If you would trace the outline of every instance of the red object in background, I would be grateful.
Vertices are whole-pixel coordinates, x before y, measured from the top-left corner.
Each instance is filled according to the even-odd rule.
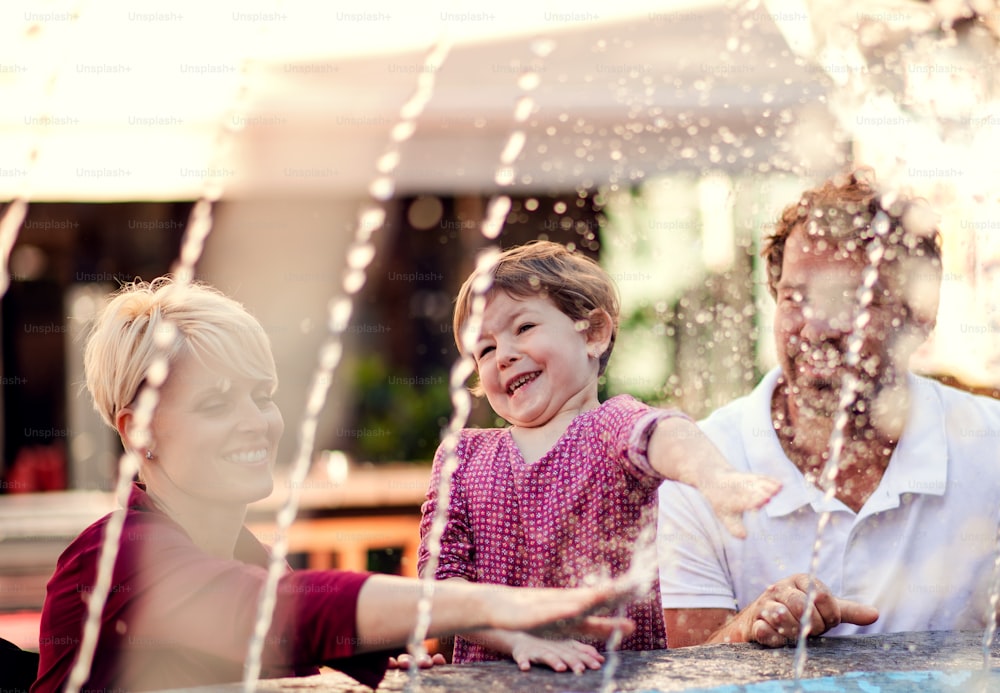
[[[23,649],[38,653],[39,648],[40,618],[41,612],[23,611],[11,613],[0,613],[0,637],[13,643]]]
[[[60,440],[49,445],[37,445],[24,447],[19,451],[11,468],[6,475],[3,486],[6,493],[27,493],[62,490],[67,489],[66,457],[64,445]]]

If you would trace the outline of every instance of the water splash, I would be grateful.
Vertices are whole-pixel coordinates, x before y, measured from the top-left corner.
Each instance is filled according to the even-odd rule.
[[[793,51],[815,63],[828,75],[834,87],[829,98],[830,111],[853,140],[856,157],[874,166],[882,180],[895,188],[909,185],[939,199],[949,198],[956,211],[990,217],[996,200],[997,158],[981,155],[987,151],[996,151],[999,132],[995,126],[1000,110],[1000,83],[996,67],[1000,58],[1000,27],[997,23],[996,3],[914,3],[867,2],[827,3],[820,0],[764,0],[772,16]],[[969,351],[941,342],[937,359],[971,382],[997,375],[985,356],[969,359]],[[986,667],[990,658],[988,643],[996,634],[995,612],[1000,596],[1000,540],[999,536],[983,652]],[[965,314],[965,307],[952,311],[942,304],[941,315]],[[976,251],[977,272],[980,262],[976,237],[967,240]],[[922,179],[935,179],[933,187]]]
[[[460,461],[456,453],[461,431],[466,425],[471,408],[471,396],[465,385],[475,368],[474,360],[471,355],[479,338],[489,290],[493,282],[493,269],[499,257],[499,249],[490,246],[478,255],[475,272],[476,276],[471,287],[472,296],[470,314],[463,327],[460,337],[462,352],[459,359],[452,366],[449,383],[453,412],[443,436],[442,446],[444,462],[441,469],[436,508],[427,537],[429,557],[424,569],[422,594],[417,607],[417,621],[407,649],[415,659],[426,655],[424,641],[429,631],[432,605],[436,581],[435,576],[441,549],[441,540],[448,518],[452,477]],[[411,670],[411,685],[416,683],[419,669],[415,666]]]
[[[479,338],[489,290],[492,285],[493,270],[500,253],[499,248],[492,245],[483,249],[478,256],[471,292],[470,314],[460,334],[462,352],[451,369],[449,389],[454,411],[442,439],[443,462],[441,470],[435,511],[426,539],[429,556],[424,568],[421,596],[417,608],[417,621],[408,644],[408,652],[417,660],[427,655],[424,642],[429,631],[437,568],[441,547],[441,539],[447,522],[452,478],[459,462],[456,452],[461,430],[466,426],[471,408],[471,397],[465,386],[475,367],[471,354]],[[494,182],[501,187],[510,186],[515,180],[515,162],[523,150],[527,137],[523,127],[516,127],[510,134],[499,157],[500,165],[495,171]],[[480,230],[485,239],[494,240],[500,235],[513,203],[508,195],[495,195],[490,199]],[[519,76],[518,85],[524,93],[515,101],[513,119],[519,126],[526,122],[535,109],[535,103],[528,93],[539,86],[540,77],[536,71]],[[539,39],[532,42],[531,49],[540,58],[546,58],[556,46],[552,40]],[[418,685],[420,670],[415,666],[410,669],[409,688],[414,689]]]
[[[845,358],[846,369],[843,378],[837,413],[828,443],[829,457],[820,477],[820,485],[824,490],[823,502],[825,507],[834,497],[837,491],[836,482],[845,440],[844,432],[850,418],[852,406],[861,390],[861,383],[855,372],[860,363],[860,355],[864,340],[864,330],[870,319],[869,309],[873,298],[873,288],[879,276],[879,266],[885,251],[883,240],[892,226],[884,210],[880,210],[871,221],[873,236],[867,248],[867,265],[862,273],[862,281],[857,289],[855,297],[857,308],[849,336]],[[823,532],[833,513],[825,509],[820,515],[809,570],[809,584],[804,611],[801,618],[793,666],[793,675],[797,682],[803,677],[807,659],[807,641],[811,627],[811,613],[816,597],[816,586]]]
[[[1000,606],[1000,521],[998,523],[996,543],[997,547],[992,576],[990,594],[985,615],[987,625],[984,632],[982,645],[983,663],[984,670],[990,672],[992,659],[992,647],[997,631],[998,606]]]
[[[654,585],[658,569],[656,540],[657,530],[657,519],[655,507],[643,510],[640,523],[641,529],[634,543],[632,559],[628,571],[614,581],[617,591],[622,594],[630,594],[635,596],[646,595]],[[616,690],[615,678],[620,662],[619,648],[623,637],[621,628],[615,628],[607,639],[605,647],[606,659],[602,669],[601,693],[612,693]],[[622,603],[613,616],[620,617],[625,616],[626,604]]]
[[[76,693],[87,680],[100,631],[101,620],[108,595],[112,587],[113,570],[118,554],[120,540],[126,516],[132,481],[139,469],[139,458],[134,450],[128,450],[120,457],[114,495],[123,508],[112,513],[105,527],[94,586],[88,601],[87,614],[77,658],[67,682],[66,691]],[[169,373],[168,353],[177,336],[176,326],[167,319],[154,338],[156,353],[144,379],[145,384],[138,396],[133,419],[133,438],[137,448],[145,447],[150,443],[152,417],[158,403],[160,390]],[[190,214],[179,257],[172,267],[176,287],[187,285],[193,280],[195,266],[202,254],[205,240],[212,228],[212,201],[203,196],[195,205]],[[215,181],[206,182],[207,194],[217,195],[218,186]]]
[[[33,135],[34,140],[28,151],[24,168],[25,172],[18,191],[0,216],[0,298],[7,293],[11,278],[8,270],[10,255],[28,211],[32,190],[32,184],[40,156],[42,144],[53,120],[49,111],[58,85],[66,71],[65,67],[73,50],[78,47],[80,32],[76,31],[77,41],[52,40],[45,50],[57,52],[58,56],[52,63],[52,68],[39,99],[39,103],[35,110],[37,117],[33,119],[35,126]],[[71,26],[78,27],[84,2],[80,2],[66,14],[71,18]],[[38,25],[32,24],[25,30],[24,37],[30,41],[40,34]]]
[[[66,684],[66,693],[77,693],[89,675],[100,631],[101,620],[106,602],[112,588],[113,570],[118,554],[121,535],[128,509],[128,500],[133,479],[139,470],[139,459],[135,451],[129,450],[120,457],[114,495],[123,508],[112,513],[106,523],[94,585],[87,603],[87,615],[77,656]],[[195,267],[203,252],[205,242],[213,227],[213,204],[221,197],[223,186],[217,174],[223,167],[218,165],[230,140],[236,133],[229,125],[245,105],[250,58],[241,62],[240,78],[230,107],[223,116],[208,167],[208,174],[202,182],[202,193],[189,214],[179,254],[171,268],[177,288],[193,282]],[[176,326],[168,319],[153,338],[156,352],[144,379],[145,384],[139,392],[133,420],[133,434],[137,449],[144,447],[151,441],[151,423],[159,398],[160,390],[169,373],[168,354],[176,338]]]
[[[353,241],[347,252],[347,267],[342,283],[343,294],[332,299],[328,306],[328,334],[319,351],[319,365],[314,372],[300,429],[298,449],[292,463],[289,483],[290,493],[276,518],[275,539],[272,547],[267,576],[257,604],[257,615],[244,669],[243,687],[248,692],[253,691],[260,676],[265,638],[272,621],[276,600],[278,581],[287,572],[288,530],[297,513],[300,491],[309,472],[319,418],[335,371],[343,355],[343,337],[354,309],[354,298],[366,282],[367,268],[376,255],[372,237],[384,224],[385,210],[382,204],[367,204],[359,211]],[[423,112],[433,93],[435,78],[451,49],[451,41],[445,36],[432,47],[425,58],[414,93],[400,110],[400,121],[391,129],[390,142],[376,164],[378,174],[368,187],[370,195],[380,203],[389,199],[395,190],[393,175],[401,159],[399,148],[416,130],[416,121]]]
[[[21,227],[27,214],[28,206],[28,199],[26,195],[20,195],[11,201],[0,217],[0,296],[4,295],[9,287],[10,279],[8,268],[10,255]]]
[[[477,276],[472,285],[470,315],[460,335],[462,353],[451,369],[449,389],[454,410],[442,442],[444,461],[442,465],[435,512],[427,538],[429,558],[424,568],[421,597],[417,607],[417,621],[408,646],[409,653],[418,660],[427,654],[424,642],[429,631],[432,604],[436,580],[435,576],[441,548],[441,539],[447,522],[452,478],[459,462],[456,452],[460,433],[467,423],[471,407],[471,397],[465,385],[474,370],[474,362],[471,356],[480,334],[487,301],[486,297],[492,284],[492,270],[498,259],[500,252],[496,246],[490,246],[480,251],[475,272]],[[488,204],[486,216],[481,225],[481,234],[488,239],[495,239],[501,231],[511,207],[509,196],[501,195],[493,198]],[[410,688],[417,686],[420,671],[418,667],[411,667]]]

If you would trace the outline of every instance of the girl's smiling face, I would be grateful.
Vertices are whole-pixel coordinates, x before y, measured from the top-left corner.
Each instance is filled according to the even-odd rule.
[[[577,414],[597,406],[599,358],[610,343],[610,319],[594,320],[592,325],[578,325],[545,297],[516,298],[499,291],[487,303],[480,337],[473,352],[482,388],[494,411],[513,426],[531,428],[543,426],[561,414]]]

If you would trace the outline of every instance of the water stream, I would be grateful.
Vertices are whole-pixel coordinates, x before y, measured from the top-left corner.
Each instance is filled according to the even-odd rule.
[[[453,410],[449,423],[443,434],[442,447],[444,457],[437,494],[437,504],[430,529],[426,538],[429,558],[424,567],[422,595],[417,607],[417,621],[407,649],[415,659],[427,655],[424,643],[430,625],[432,604],[436,582],[435,576],[441,549],[441,540],[448,518],[452,477],[460,462],[456,452],[461,432],[467,422],[471,407],[471,396],[465,384],[476,368],[471,355],[479,338],[489,290],[492,285],[492,270],[500,254],[497,248],[488,248],[478,255],[476,266],[476,278],[473,283],[470,315],[460,334],[462,353],[451,369],[449,387]],[[415,688],[419,682],[419,668],[415,666],[410,671],[409,688]]]
[[[982,152],[995,147],[996,129],[992,122],[1000,111],[1000,92],[993,66],[998,61],[996,3],[986,3],[975,11],[953,6],[850,2],[839,5],[809,2],[767,2],[768,9],[794,52],[825,70],[834,85],[828,106],[853,142],[864,160],[875,165],[880,182],[890,190],[914,186],[930,195],[931,190],[922,179],[927,171],[962,176],[947,184],[951,197],[987,217],[995,196],[996,157],[982,157]],[[830,456],[821,478],[825,505],[832,499],[850,408],[857,394],[858,383],[850,370],[844,379],[838,413],[829,443]],[[869,268],[857,296],[858,310],[846,359],[848,369],[856,368],[860,343],[859,331],[868,319],[866,308],[871,297],[870,286],[877,278],[882,249],[873,245],[869,250]],[[798,680],[803,674],[807,656],[808,614],[815,598],[815,580],[823,531],[831,516],[826,511],[820,516],[810,569],[810,588],[797,644],[793,675]],[[989,667],[989,648],[997,627],[993,618],[1000,595],[1000,541],[984,640],[984,666]],[[884,235],[884,229],[877,230],[876,240]]]
[[[452,478],[459,463],[456,452],[462,430],[466,425],[471,409],[471,399],[466,384],[476,368],[471,355],[479,338],[489,290],[492,285],[492,274],[500,253],[499,246],[489,244],[480,251],[474,272],[476,277],[472,285],[470,314],[458,336],[463,349],[450,371],[449,390],[453,411],[442,439],[443,462],[437,492],[437,505],[426,539],[429,556],[424,568],[422,595],[417,608],[417,621],[407,649],[416,660],[427,654],[424,644],[429,628],[442,537],[448,520]],[[517,81],[522,95],[515,101],[513,117],[516,126],[509,135],[499,157],[500,166],[495,170],[494,181],[501,189],[514,183],[516,175],[515,162],[522,152],[526,139],[524,124],[535,110],[535,103],[530,94],[541,82],[537,71],[522,74]],[[482,235],[487,241],[494,241],[501,233],[511,208],[510,196],[499,194],[493,196],[486,205],[486,214],[479,227]],[[532,50],[540,59],[545,57],[556,47],[552,41],[537,40],[532,43]],[[409,688],[415,690],[419,684],[420,669],[415,666],[410,671]]]
[[[837,491],[836,480],[840,467],[845,441],[845,431],[852,415],[852,409],[862,387],[861,381],[855,373],[859,369],[861,352],[865,337],[865,331],[871,319],[869,310],[879,273],[879,266],[885,251],[883,240],[890,231],[890,221],[885,212],[880,210],[873,219],[861,221],[870,225],[873,235],[866,254],[868,264],[862,274],[862,282],[856,290],[855,303],[857,307],[847,342],[847,351],[843,358],[845,367],[837,413],[828,444],[829,456],[819,480],[820,486],[824,491],[823,502],[824,508],[831,502]],[[811,626],[811,613],[816,597],[816,582],[819,565],[823,531],[831,516],[831,511],[824,509],[819,518],[809,571],[810,578],[805,607],[801,618],[792,675],[798,680],[803,676],[807,659],[807,641]]]
[[[122,508],[112,513],[105,528],[94,586],[90,594],[80,647],[66,686],[66,692],[77,693],[88,678],[99,634],[104,606],[112,588],[113,569],[116,562],[133,479],[139,470],[139,458],[135,450],[126,450],[120,458],[115,486],[115,495]],[[171,268],[176,286],[188,285],[194,280],[195,267],[203,253],[205,242],[212,229],[214,205],[222,195],[223,185],[217,175],[227,155],[227,148],[237,131],[230,126],[246,106],[247,82],[251,61],[249,57],[241,61],[240,73],[229,108],[225,113],[217,132],[206,175],[202,182],[202,194],[189,213],[179,254]],[[154,343],[157,349],[138,395],[134,416],[134,442],[141,449],[150,442],[152,417],[159,400],[159,392],[169,373],[168,354],[176,338],[176,327],[167,319],[156,335]]]
[[[366,269],[375,257],[376,248],[372,240],[374,233],[383,227],[385,216],[384,202],[391,198],[395,188],[393,175],[400,161],[400,145],[412,136],[418,119],[432,96],[436,77],[451,48],[450,40],[442,38],[425,56],[414,93],[401,108],[398,121],[392,129],[387,147],[376,163],[377,175],[369,187],[369,193],[377,202],[363,206],[358,215],[353,242],[347,252],[347,267],[342,282],[342,294],[330,300],[328,311],[328,333],[319,351],[319,364],[313,375],[305,411],[299,427],[298,448],[292,463],[289,484],[290,492],[276,519],[275,539],[272,547],[267,580],[259,598],[255,625],[244,672],[244,690],[249,693],[255,689],[260,673],[264,643],[274,612],[278,581],[287,571],[288,529],[296,516],[300,491],[311,466],[319,416],[325,403],[334,372],[339,364],[343,353],[343,336],[349,325],[355,298],[366,282]]]
[[[996,554],[990,586],[990,594],[984,617],[987,624],[982,641],[983,667],[986,672],[990,671],[992,662],[992,644],[996,636],[998,626],[997,622],[998,608],[1000,604],[1000,522],[998,522],[996,545]]]

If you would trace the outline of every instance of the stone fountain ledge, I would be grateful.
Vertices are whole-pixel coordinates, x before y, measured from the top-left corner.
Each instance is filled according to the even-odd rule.
[[[679,691],[789,679],[793,668],[794,648],[769,649],[753,644],[736,644],[693,647],[669,651],[621,652],[615,682],[618,691]],[[854,672],[939,671],[982,670],[982,632],[941,631],[837,638],[819,638],[810,642],[806,678],[832,677]],[[571,693],[602,690],[602,671],[591,671],[581,675],[560,674],[536,666],[529,672],[520,672],[512,662],[493,662],[483,664],[436,667],[421,673],[419,690],[428,693],[470,693],[480,691],[526,691],[552,693]],[[362,693],[370,690],[338,672],[311,677],[262,680],[256,690],[269,692],[312,691],[343,693]],[[404,672],[389,672],[378,692],[400,692],[405,691],[410,677]],[[190,691],[243,691],[239,684],[226,687],[186,689]],[[994,660],[1000,664],[1000,645],[995,638],[992,650]],[[917,685],[891,690],[923,690]],[[1000,690],[997,678],[987,690]]]

